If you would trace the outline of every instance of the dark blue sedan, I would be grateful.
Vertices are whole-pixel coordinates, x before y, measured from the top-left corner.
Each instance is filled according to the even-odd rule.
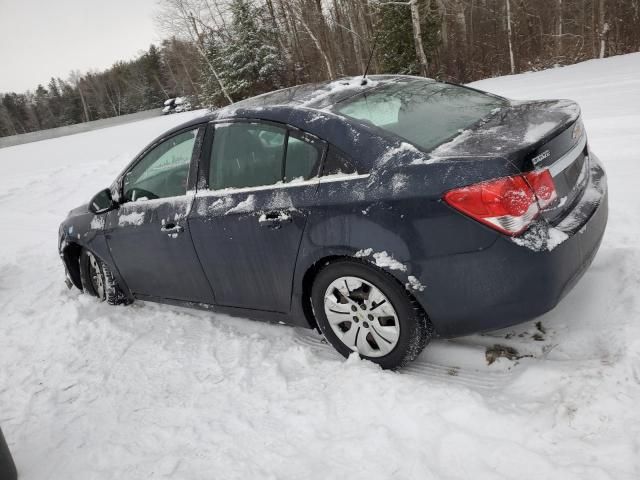
[[[141,152],[111,185],[86,204],[72,211],[60,227],[59,247],[69,284],[112,304],[130,303],[134,298],[203,308],[235,315],[319,329],[341,354],[356,352],[386,368],[396,368],[415,358],[433,336],[450,337],[512,325],[535,317],[553,308],[586,270],[598,249],[607,221],[606,173],[589,148],[577,104],[564,100],[517,102],[466,87],[408,76],[373,76],[291,88],[259,96],[197,118],[162,135]]]

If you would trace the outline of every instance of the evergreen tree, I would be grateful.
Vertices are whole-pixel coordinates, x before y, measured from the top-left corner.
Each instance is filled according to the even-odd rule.
[[[34,106],[36,115],[41,128],[44,129],[53,128],[57,126],[57,121],[52,112],[49,104],[50,100],[49,93],[42,85],[38,85],[37,89],[36,89],[34,98],[35,104]]]
[[[233,0],[230,7],[232,21],[229,30],[229,37],[223,42],[214,36],[209,37],[207,57],[218,69],[222,81],[233,99],[239,100],[282,87],[285,68],[283,59],[277,47],[276,33],[271,23],[264,21],[264,12],[246,0]],[[221,99],[218,83],[215,79],[206,78],[203,88],[209,102],[215,104],[225,103]]]
[[[148,51],[136,62],[133,63],[138,66],[141,73],[142,93],[142,101],[141,109],[147,109],[154,108],[161,104],[167,97],[162,87],[162,62],[160,53],[158,49],[155,45],[151,45]]]
[[[33,130],[30,126],[29,117],[24,96],[14,93],[10,93],[3,96],[2,103],[8,115],[12,118],[13,124],[16,133],[26,133]]]
[[[83,112],[80,97],[76,89],[70,84],[59,79],[57,79],[57,83],[60,89],[60,99],[62,107],[58,119],[58,124],[61,126],[83,122]]]
[[[60,119],[62,115],[62,100],[58,86],[55,78],[51,77],[48,86],[49,107],[51,111],[53,116],[56,120],[56,126],[61,126]]]
[[[14,135],[18,133],[15,128],[10,114],[9,114],[4,105],[0,100],[0,137],[5,136]]]
[[[412,75],[419,74],[420,70],[415,50],[410,9],[405,5],[380,3],[378,7],[377,23],[375,25],[375,33],[378,37],[377,53],[381,71],[390,74],[408,74]],[[422,38],[427,58],[431,61],[434,56],[438,46],[438,23],[435,12],[430,10],[429,3],[421,5],[423,13]]]

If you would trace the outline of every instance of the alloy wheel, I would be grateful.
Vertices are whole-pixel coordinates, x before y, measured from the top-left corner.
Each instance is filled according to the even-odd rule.
[[[391,352],[398,342],[400,334],[400,326],[397,314],[392,304],[382,291],[371,283],[358,277],[350,276],[342,276],[333,281],[326,290],[324,297],[324,309],[326,317],[333,332],[348,348],[368,357],[381,357]]]
[[[90,275],[91,284],[98,298],[103,299],[105,298],[105,291],[103,274],[101,269],[96,258],[92,253],[88,252]]]

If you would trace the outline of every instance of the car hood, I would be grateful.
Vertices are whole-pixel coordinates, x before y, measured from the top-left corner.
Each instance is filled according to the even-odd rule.
[[[69,211],[67,218],[71,218],[76,217],[90,213],[89,210],[89,204],[88,202],[84,204]]]
[[[59,235],[60,239],[66,236],[73,236],[77,238],[78,233],[82,233],[87,231],[89,227],[88,226],[94,216],[88,209],[89,204],[87,203],[76,208],[72,209],[61,223],[59,229]]]

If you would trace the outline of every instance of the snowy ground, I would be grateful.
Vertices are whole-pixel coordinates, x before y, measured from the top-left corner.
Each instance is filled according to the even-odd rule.
[[[354,478],[379,479],[640,479],[640,198],[638,191],[640,128],[640,53],[553,70],[478,82],[478,87],[516,98],[572,98],[581,104],[591,144],[608,169],[611,213],[607,235],[590,271],[557,309],[541,318],[541,330],[533,322],[506,332],[433,343],[417,362],[400,373],[383,372],[368,362],[341,359],[309,332],[140,302],[129,308],[111,308],[65,287],[56,247],[57,226],[68,211],[108,184],[131,156],[155,135],[195,114],[182,114],[0,150],[0,224],[4,227],[0,239],[0,421],[23,480],[68,479]],[[488,366],[484,348],[497,342],[532,356],[514,362],[503,358]]]

